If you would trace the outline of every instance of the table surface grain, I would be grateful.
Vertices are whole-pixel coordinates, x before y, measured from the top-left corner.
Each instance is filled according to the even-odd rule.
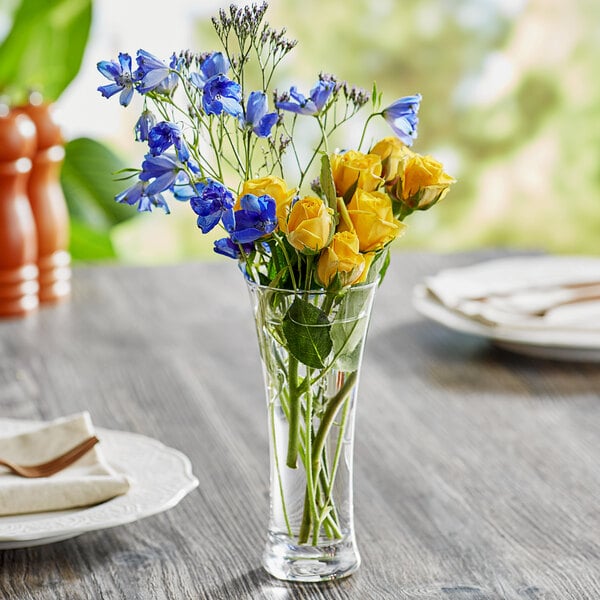
[[[87,409],[98,426],[143,433],[188,454],[201,485],[172,510],[125,526],[94,532],[52,545],[0,552],[0,598],[12,599],[289,599],[596,600],[600,598],[600,366],[526,358],[494,348],[487,341],[453,332],[420,317],[410,304],[412,285],[441,268],[469,264],[496,254],[484,253],[449,255],[397,253],[377,297],[362,372],[355,453],[355,518],[363,565],[356,575],[335,583],[292,585],[272,579],[259,566],[268,515],[267,426],[259,358],[245,286],[233,262],[146,268],[98,266],[75,269],[73,299],[23,320],[0,321],[0,416],[27,419],[50,419]]]

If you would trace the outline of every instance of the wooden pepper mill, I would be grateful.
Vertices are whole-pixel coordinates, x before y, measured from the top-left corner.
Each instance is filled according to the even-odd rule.
[[[69,216],[60,181],[60,170],[65,154],[61,130],[56,121],[52,104],[32,103],[19,108],[20,112],[26,115],[34,122],[37,132],[37,150],[33,158],[33,165],[29,178],[27,192],[36,224],[38,249],[37,263],[39,270],[39,302],[56,302],[69,296],[71,289],[71,258],[67,249],[69,242]]]
[[[36,143],[36,131],[34,123],[25,115],[10,111],[6,105],[0,104],[0,317],[22,316],[36,309],[38,305],[38,295],[37,238],[34,218],[26,192],[27,184],[32,164],[30,157],[35,153]]]

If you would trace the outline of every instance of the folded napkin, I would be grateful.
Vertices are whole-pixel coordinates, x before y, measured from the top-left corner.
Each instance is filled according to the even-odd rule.
[[[129,483],[126,477],[115,472],[103,458],[101,441],[89,452],[65,469],[48,478],[28,479],[17,476],[0,467],[0,516],[58,510],[92,505],[128,492]],[[37,464],[53,459],[95,434],[90,415],[85,412],[59,419],[24,433],[7,437],[0,430],[0,458],[23,465]]]
[[[471,319],[488,325],[502,327],[568,330],[600,334],[600,259],[591,257],[559,256],[538,256],[534,257],[517,257],[490,261],[463,268],[445,270],[426,280],[426,287],[431,296],[446,307]]]

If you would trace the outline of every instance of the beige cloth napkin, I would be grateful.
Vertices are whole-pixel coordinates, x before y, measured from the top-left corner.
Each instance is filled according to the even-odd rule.
[[[102,452],[102,439],[100,443],[69,467],[48,478],[28,479],[17,476],[0,467],[0,516],[15,514],[40,512],[58,510],[92,505],[128,492],[129,483],[126,477],[115,472],[104,459]],[[94,434],[94,430],[89,413],[85,412],[79,414],[59,419],[25,433],[5,437],[0,430],[0,457],[23,465],[42,463],[62,454]]]
[[[540,256],[536,257],[517,257],[490,261],[463,268],[445,270],[426,280],[427,290],[443,305],[471,319],[496,327],[547,329],[585,332],[588,336],[597,334],[600,345],[600,259],[592,257],[568,256]]]

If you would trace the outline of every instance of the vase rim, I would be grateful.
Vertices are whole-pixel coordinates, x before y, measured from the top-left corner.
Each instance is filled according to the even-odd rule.
[[[246,278],[246,285],[250,288],[254,288],[262,290],[267,290],[275,292],[279,292],[297,295],[297,294],[322,295],[345,293],[361,290],[370,290],[375,288],[379,285],[379,280],[367,284],[351,285],[336,291],[324,289],[320,289],[308,290],[300,288],[294,289],[271,287],[270,286],[257,283]]]

